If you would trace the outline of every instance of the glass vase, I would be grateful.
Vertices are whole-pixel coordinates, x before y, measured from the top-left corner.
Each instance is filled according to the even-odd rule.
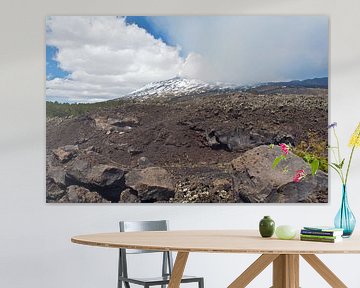
[[[342,199],[341,206],[335,218],[334,223],[336,228],[342,228],[343,230],[343,238],[347,238],[351,236],[353,232],[355,227],[356,221],[355,217],[350,208],[348,202],[347,192],[347,188],[346,185],[343,185],[342,192]]]

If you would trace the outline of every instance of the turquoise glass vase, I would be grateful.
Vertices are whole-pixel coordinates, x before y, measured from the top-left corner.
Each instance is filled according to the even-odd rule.
[[[351,236],[354,230],[356,224],[356,220],[354,215],[351,210],[348,203],[347,190],[347,189],[346,185],[343,185],[342,192],[342,199],[341,206],[335,218],[334,223],[336,228],[341,228],[344,230],[343,233],[343,238],[347,238]]]

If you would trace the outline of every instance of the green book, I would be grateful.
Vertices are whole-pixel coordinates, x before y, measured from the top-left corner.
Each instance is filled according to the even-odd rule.
[[[320,238],[306,237],[300,236],[301,241],[308,241],[319,242],[330,243],[334,243],[341,242],[342,241],[342,237],[338,237],[334,239]]]
[[[300,234],[301,237],[306,238],[322,239],[334,239],[341,238],[341,235],[340,237],[338,236],[330,236],[318,235],[314,235]]]
[[[340,231],[343,232],[343,229],[341,228],[337,228],[329,226],[313,226],[315,227],[305,226],[307,227],[303,227],[303,229],[308,230],[314,231],[329,232],[336,232]]]

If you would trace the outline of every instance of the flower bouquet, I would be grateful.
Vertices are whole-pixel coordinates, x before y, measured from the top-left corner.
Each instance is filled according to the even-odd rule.
[[[337,123],[335,121],[327,127],[333,131],[336,141],[336,145],[328,147],[332,154],[334,161],[328,164],[340,177],[342,184],[342,201],[341,206],[334,220],[335,227],[344,229],[343,237],[350,237],[355,227],[356,221],[354,216],[349,207],[347,195],[347,186],[351,164],[353,159],[355,148],[360,148],[360,122],[351,137],[349,143],[351,150],[348,162],[344,157],[342,157],[339,143],[339,139],[336,132]],[[282,154],[274,159],[272,169],[276,168],[281,161],[286,161],[288,153],[292,149],[291,145],[284,143],[279,144]],[[304,160],[309,164],[312,176],[316,174],[319,168],[319,160],[313,157],[308,158],[304,157]],[[307,175],[304,168],[297,170],[293,178],[293,182],[299,182],[304,179]],[[284,172],[287,172],[285,167]]]
[[[348,203],[347,190],[347,185],[349,177],[349,173],[355,149],[355,148],[360,147],[360,122],[351,137],[349,142],[349,146],[351,150],[348,162],[344,157],[342,157],[339,143],[339,139],[337,135],[336,130],[337,123],[335,122],[329,125],[329,129],[332,129],[336,140],[336,146],[329,146],[330,151],[331,150],[334,162],[328,164],[339,176],[342,183],[342,199],[341,206],[335,218],[334,223],[336,228],[344,228],[344,237],[350,237],[354,229],[356,224],[356,220],[350,208]],[[346,167],[346,172],[343,171]]]

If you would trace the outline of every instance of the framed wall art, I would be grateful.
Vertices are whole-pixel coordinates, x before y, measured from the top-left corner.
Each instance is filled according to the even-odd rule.
[[[297,203],[323,203],[328,201],[327,151],[329,24],[326,16],[53,16],[46,18],[46,198],[49,203]]]

